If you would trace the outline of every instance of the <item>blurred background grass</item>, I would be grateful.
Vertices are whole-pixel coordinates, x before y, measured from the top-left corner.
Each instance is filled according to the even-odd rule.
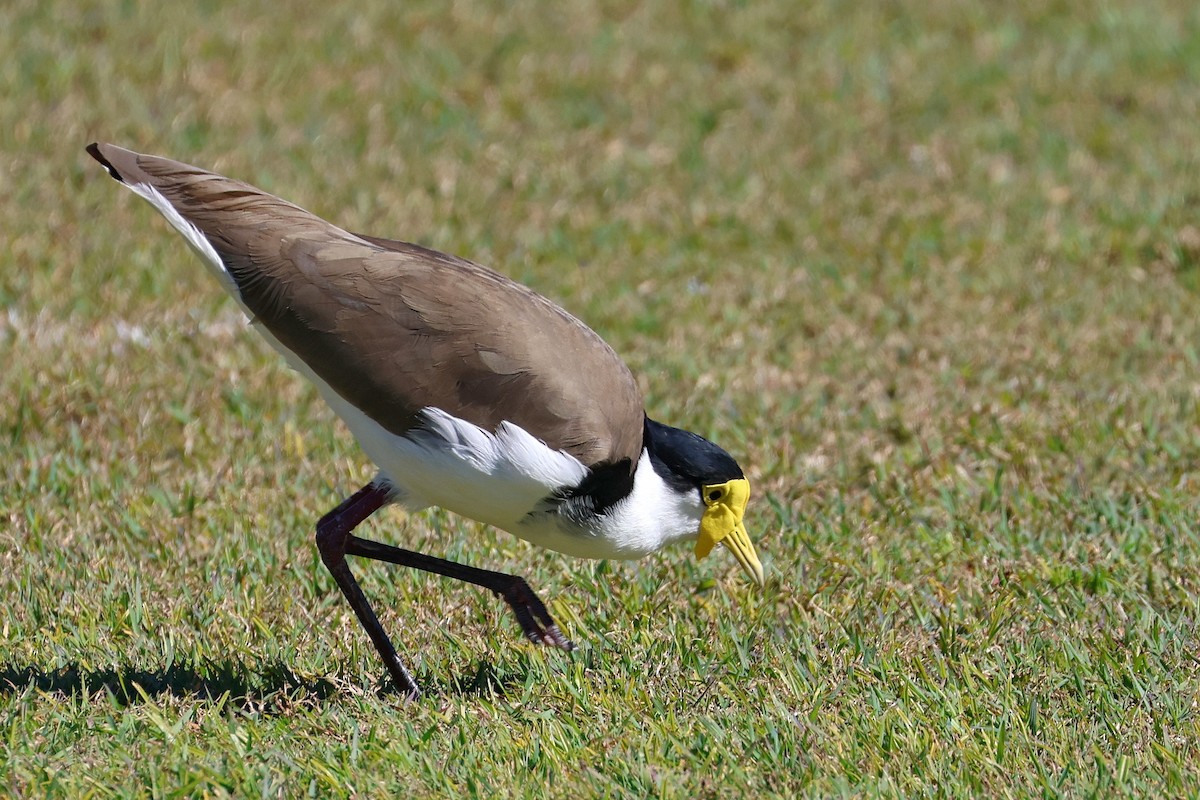
[[[15,795],[404,795],[677,797],[858,794],[1031,795],[1190,793],[1198,790],[1198,397],[1200,10],[1186,2],[861,4],[760,2],[147,4],[10,0],[0,10],[0,430],[0,703],[0,785]],[[712,435],[742,460],[758,493],[750,517],[772,583],[755,593],[721,553],[697,565],[684,548],[637,565],[572,561],[443,514],[388,514],[372,524],[379,538],[530,577],[583,651],[571,657],[531,649],[492,598],[426,577],[363,564],[364,584],[431,696],[414,708],[376,691],[382,668],[314,554],[312,523],[371,471],[314,393],[251,333],[199,263],[147,207],[118,190],[82,151],[95,138],[188,161],[258,184],[350,229],[416,241],[491,265],[559,301],[606,337],[639,375],[653,416]]]

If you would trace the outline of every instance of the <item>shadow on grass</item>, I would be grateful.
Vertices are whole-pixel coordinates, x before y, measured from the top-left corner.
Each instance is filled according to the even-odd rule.
[[[349,686],[326,678],[305,679],[298,676],[282,663],[252,671],[239,662],[206,662],[201,668],[191,665],[174,665],[166,669],[148,670],[129,666],[100,669],[82,669],[75,665],[49,672],[38,667],[8,665],[0,669],[0,694],[18,694],[28,689],[70,697],[91,697],[101,690],[106,692],[120,705],[130,705],[163,695],[217,702],[225,697],[232,705],[261,712],[305,702],[323,701],[347,691]],[[446,695],[504,697],[509,689],[524,683],[524,672],[502,674],[491,664],[481,662],[473,672],[445,681],[427,681],[422,687],[426,698]],[[395,698],[399,695],[389,681],[383,680],[374,687],[379,696]]]
[[[284,697],[294,701],[305,697],[324,699],[336,694],[337,688],[330,679],[301,679],[285,666],[279,665],[255,673],[235,662],[209,662],[198,668],[192,665],[174,665],[165,669],[149,670],[129,666],[99,669],[82,669],[76,666],[49,671],[36,667],[17,667],[10,665],[0,670],[0,694],[15,694],[31,687],[39,691],[71,697],[86,697],[105,690],[118,704],[127,705],[142,702],[144,698],[168,695],[181,698],[198,698],[211,701],[226,697],[235,705],[260,707],[265,704],[279,703]]]
[[[431,687],[436,694],[453,694],[463,696],[489,696],[499,698],[505,697],[512,688],[521,686],[524,682],[528,670],[524,669],[520,672],[504,674],[498,671],[492,663],[480,662],[473,673],[463,675],[449,682],[444,686]]]

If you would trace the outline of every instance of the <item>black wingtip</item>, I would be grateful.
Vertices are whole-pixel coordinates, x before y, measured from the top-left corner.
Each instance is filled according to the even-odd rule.
[[[98,143],[93,142],[85,148],[88,153],[104,167],[111,177],[120,182],[125,183],[124,179],[111,163],[104,157],[100,150]]]

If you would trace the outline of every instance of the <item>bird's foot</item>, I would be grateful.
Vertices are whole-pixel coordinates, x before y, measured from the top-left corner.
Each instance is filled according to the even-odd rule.
[[[509,587],[498,593],[511,607],[523,631],[529,640],[537,644],[557,647],[567,651],[575,650],[576,646],[572,641],[563,635],[543,603],[523,578],[515,578]]]

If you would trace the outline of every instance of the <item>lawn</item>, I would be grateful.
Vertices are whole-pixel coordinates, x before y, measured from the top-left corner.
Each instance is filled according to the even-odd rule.
[[[0,15],[0,619],[0,793],[23,797],[705,797],[1197,795],[1200,791],[1200,12],[1195,2],[1017,3],[562,2],[151,3],[8,0]],[[350,229],[410,240],[489,264],[551,297],[596,328],[634,368],[654,417],[707,434],[739,457],[755,490],[747,521],[769,575],[764,591],[748,583],[725,551],[697,563],[685,546],[633,564],[571,560],[442,512],[385,511],[366,525],[368,536],[530,579],[580,649],[572,655],[530,646],[498,600],[473,588],[373,563],[355,563],[365,589],[427,693],[416,705],[388,691],[381,663],[315,553],[314,522],[373,473],[340,423],[254,332],[193,255],[148,206],[109,180],[82,150],[97,139],[202,165],[260,185]]]

